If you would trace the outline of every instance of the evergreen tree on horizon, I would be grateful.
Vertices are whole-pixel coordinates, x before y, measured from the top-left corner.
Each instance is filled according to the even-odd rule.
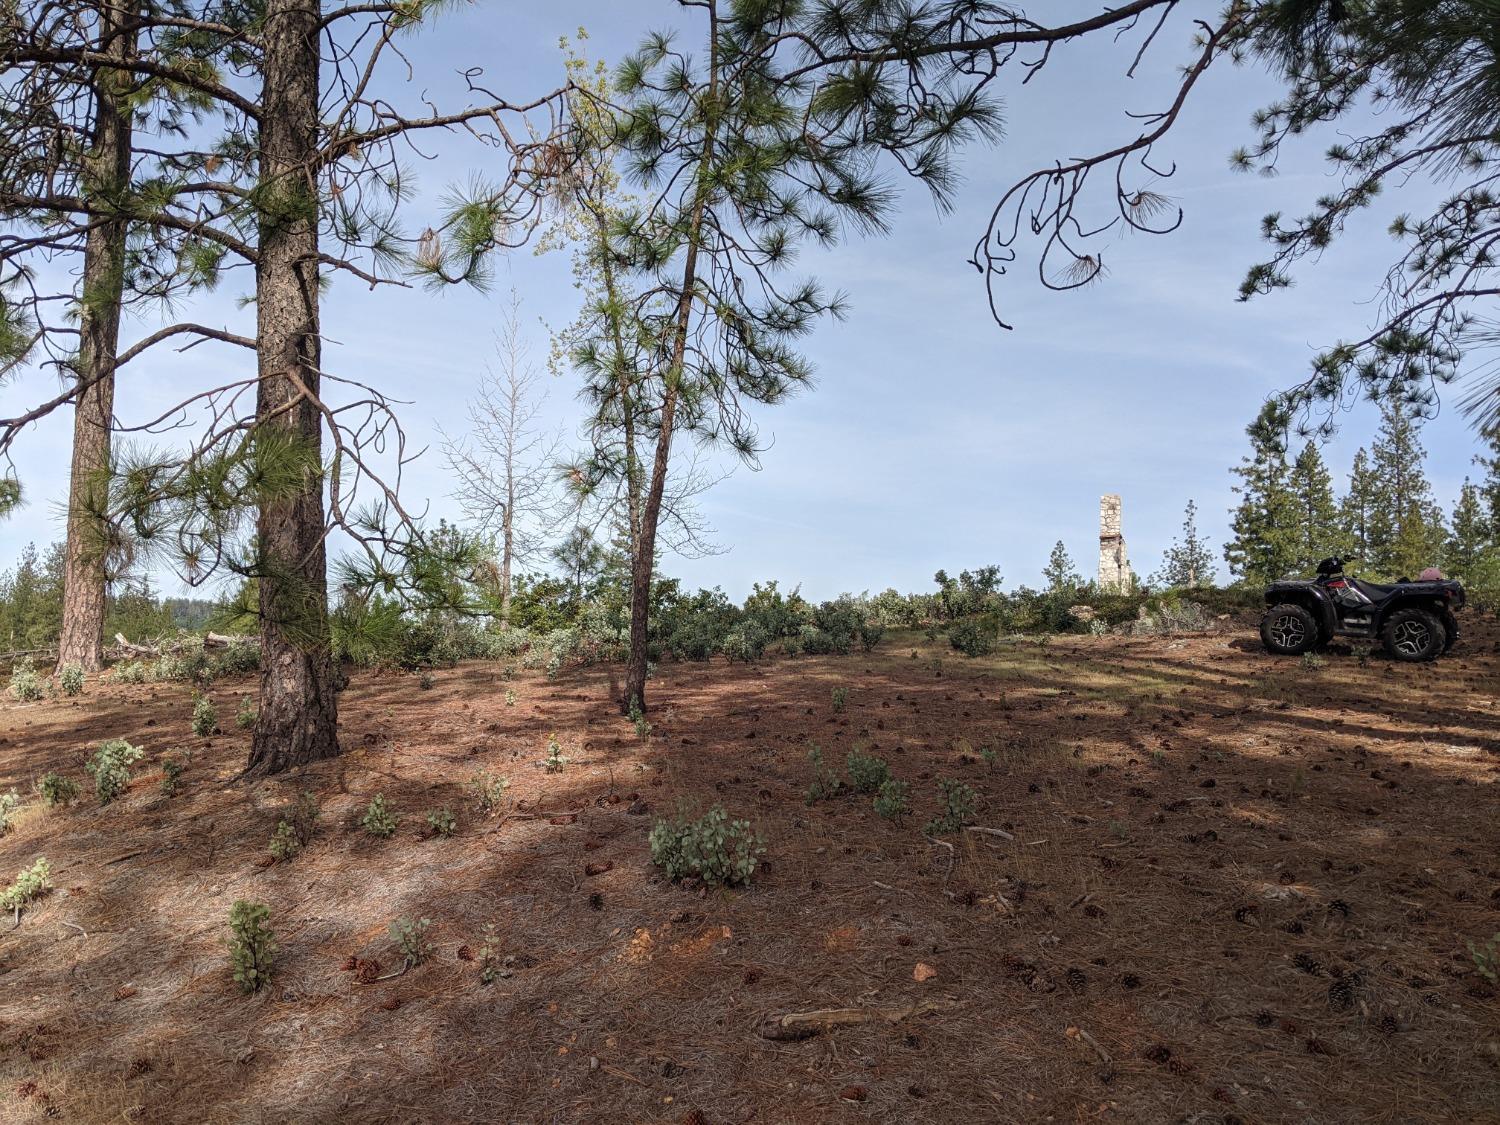
[[[1289,486],[1289,469],[1286,459],[1286,418],[1274,403],[1268,403],[1246,431],[1251,441],[1251,453],[1232,471],[1242,482],[1233,489],[1242,499],[1232,514],[1231,527],[1234,536],[1224,545],[1224,556],[1236,580],[1266,583],[1288,575],[1296,566],[1298,518],[1296,500]]]
[[[1419,439],[1418,422],[1403,402],[1390,402],[1382,406],[1382,421],[1371,449],[1372,502],[1369,508],[1367,569],[1386,578],[1415,575],[1428,566],[1434,565],[1442,553],[1445,539],[1444,519],[1425,474],[1425,451]]]
[[[1301,573],[1312,573],[1323,558],[1344,553],[1346,536],[1334,496],[1331,476],[1315,442],[1309,441],[1298,455],[1290,471],[1288,483],[1294,498],[1297,512],[1295,569]]]
[[[1161,567],[1149,580],[1149,585],[1177,589],[1186,589],[1212,585],[1215,574],[1212,550],[1206,538],[1199,534],[1196,523],[1196,501],[1188,500],[1181,534],[1173,543],[1164,556]]]

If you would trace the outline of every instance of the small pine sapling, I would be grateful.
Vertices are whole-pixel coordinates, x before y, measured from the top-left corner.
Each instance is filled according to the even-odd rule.
[[[194,734],[202,739],[214,734],[218,726],[218,719],[216,707],[208,696],[199,696],[195,701],[192,712],[191,723],[191,728]]]
[[[416,921],[403,916],[389,925],[389,935],[397,944],[406,968],[412,968],[431,957],[432,949],[426,935],[431,922],[426,917]]]
[[[160,792],[166,796],[174,796],[178,790],[180,779],[184,769],[184,764],[181,758],[175,755],[167,754],[161,757],[162,778],[160,784]]]
[[[805,799],[807,804],[811,805],[818,801],[832,799],[838,796],[843,787],[843,782],[836,772],[825,768],[821,748],[814,743],[808,753],[808,758],[813,770],[813,780],[807,791]]]
[[[908,784],[889,776],[881,785],[873,801],[873,806],[878,815],[886,819],[899,822],[909,813]]]
[[[400,819],[382,793],[376,795],[369,804],[365,813],[359,822],[370,835],[382,838],[390,838],[396,831]]]
[[[549,733],[548,740],[547,754],[544,764],[546,773],[560,773],[569,759],[566,755],[562,754],[562,749],[559,741],[555,733]]]
[[[79,786],[75,781],[52,770],[45,775],[37,782],[37,791],[47,806],[53,808],[66,806],[76,799],[79,793]]]
[[[230,935],[228,945],[233,978],[244,993],[257,992],[270,979],[273,956],[277,948],[273,932],[269,925],[270,911],[267,905],[238,899],[232,906],[229,915]]]
[[[312,840],[321,811],[316,795],[310,791],[303,791],[283,818],[279,820],[269,846],[270,854],[278,861],[289,860],[302,852]]]
[[[885,760],[876,756],[866,755],[856,749],[850,751],[846,759],[846,768],[852,788],[857,792],[863,794],[877,793],[890,776],[889,766]]]
[[[58,684],[64,696],[75,697],[81,694],[84,688],[85,676],[83,667],[75,661],[63,666],[58,673]]]
[[[50,878],[50,865],[44,857],[40,857],[28,868],[23,868],[18,874],[16,881],[7,889],[0,893],[0,911],[13,913],[18,924],[21,911],[32,902],[44,895],[52,886]]]
[[[938,780],[943,806],[939,815],[929,822],[924,830],[927,835],[932,836],[956,833],[972,819],[978,799],[977,793],[968,785],[953,779],[946,778]]]
[[[93,758],[85,765],[85,769],[94,779],[99,805],[106,805],[117,799],[128,787],[130,779],[129,766],[143,757],[143,749],[130,745],[125,739],[112,739],[101,743]]]

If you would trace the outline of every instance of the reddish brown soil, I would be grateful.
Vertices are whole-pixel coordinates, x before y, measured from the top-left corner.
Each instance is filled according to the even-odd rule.
[[[200,1122],[685,1122],[994,1121],[1397,1122],[1500,1121],[1500,1000],[1465,948],[1500,930],[1500,709],[1494,625],[1472,621],[1459,652],[1433,667],[1334,653],[1316,670],[1262,656],[1241,636],[1023,641],[975,662],[915,638],[896,637],[871,656],[662,667],[649,745],[611,707],[608,668],[504,683],[495,665],[440,671],[430,692],[413,676],[357,675],[342,701],[344,757],[295,777],[239,781],[246,737],[190,738],[187,686],[92,686],[82,700],[0,705],[0,791],[56,768],[78,776],[89,743],[120,735],[148,749],[126,798],[111,806],[25,811],[0,845],[0,873],[48,857],[57,889],[0,931],[0,1120]],[[767,863],[747,891],[703,891],[665,883],[648,860],[647,831],[679,802],[750,817],[768,841]],[[865,797],[804,805],[812,741],[835,763],[860,742],[913,785],[914,816],[899,827],[876,816]],[[235,990],[224,953],[227,910],[239,897],[268,903],[280,946],[273,983],[251,998]],[[772,1042],[755,1031],[767,1013],[904,1004],[923,999],[957,1004],[899,1021],[848,1026],[799,1042]],[[343,967],[351,956],[400,967],[386,926],[400,916],[432,919],[433,959],[394,979],[364,984]],[[983,795],[977,823],[1011,832],[924,839],[940,777],[962,778]],[[302,787],[321,796],[324,824],[307,853],[264,866],[277,816]],[[482,818],[463,785],[480,768],[510,776],[517,809],[505,818]],[[487,922],[495,925],[513,974],[482,988],[475,960]],[[355,822],[378,791],[405,817],[395,839],[373,840]],[[178,796],[159,793],[158,755],[177,746],[192,750]],[[460,816],[455,837],[420,840],[425,810],[448,806]],[[212,690],[227,728],[247,683],[219,683]],[[561,774],[541,770],[548,731],[556,731],[570,759]],[[842,715],[829,704],[834,685],[850,691]]]

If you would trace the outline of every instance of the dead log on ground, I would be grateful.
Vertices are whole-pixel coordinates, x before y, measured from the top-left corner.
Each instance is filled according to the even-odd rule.
[[[757,1032],[763,1038],[782,1041],[793,1041],[806,1039],[837,1027],[872,1022],[879,1020],[893,1023],[931,1011],[950,1010],[959,1007],[959,1001],[949,998],[919,1000],[909,1005],[830,1009],[788,1013],[768,1016],[758,1025]]]

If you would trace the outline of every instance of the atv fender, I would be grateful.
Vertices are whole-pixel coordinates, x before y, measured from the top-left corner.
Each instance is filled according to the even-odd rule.
[[[1267,608],[1279,604],[1295,604],[1303,606],[1312,613],[1318,625],[1320,642],[1326,645],[1336,634],[1338,618],[1336,608],[1330,594],[1320,587],[1307,582],[1277,582],[1267,587],[1264,597]]]

